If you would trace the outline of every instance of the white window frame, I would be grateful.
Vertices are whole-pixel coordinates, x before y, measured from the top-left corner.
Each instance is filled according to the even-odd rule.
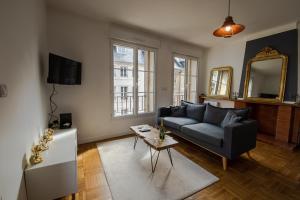
[[[174,61],[175,57],[184,58],[185,60],[185,66],[186,64],[185,73],[185,81],[184,96],[184,100],[186,100],[187,96],[187,62],[188,59],[192,59],[197,61],[197,72],[196,89],[196,104],[198,101],[197,97],[199,96],[198,86],[199,76],[199,58],[192,56],[182,54],[178,53],[173,53],[172,56],[172,86],[171,105],[172,105],[175,103],[173,102],[174,98],[174,71],[175,73],[174,66]]]
[[[134,118],[146,116],[144,117],[151,116],[156,114],[157,106],[157,98],[156,85],[157,78],[156,80],[157,56],[157,49],[155,48],[147,47],[143,45],[127,42],[125,42],[121,40],[111,39],[110,42],[110,49],[111,47],[110,56],[110,66],[111,74],[110,78],[111,86],[111,115],[112,119],[127,118]],[[114,73],[113,46],[115,45],[119,45],[127,47],[132,48],[134,49],[133,62],[133,71],[132,73],[134,82],[133,85],[134,85],[133,90],[134,101],[133,110],[133,114],[124,115],[118,116],[114,116]],[[154,68],[153,72],[154,76],[153,85],[154,83],[153,90],[154,97],[153,102],[154,100],[153,107],[153,111],[151,112],[138,113],[138,89],[138,68],[137,70],[138,64],[138,50],[146,50],[153,51],[154,53]]]

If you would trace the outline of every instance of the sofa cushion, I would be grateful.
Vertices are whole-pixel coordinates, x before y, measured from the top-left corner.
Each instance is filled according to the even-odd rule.
[[[209,104],[207,104],[206,109],[204,116],[203,122],[213,124],[219,126],[221,125],[221,123],[225,117],[228,111],[228,109],[221,108],[213,106]]]
[[[203,105],[199,104],[188,104],[186,110],[186,115],[189,119],[190,118],[197,120],[198,122],[202,122],[203,120],[204,115],[206,107],[206,106],[204,103]]]
[[[242,118],[243,117],[239,116],[234,112],[230,110],[229,110],[226,115],[224,119],[221,124],[221,127],[224,128],[227,126],[228,126],[234,123],[239,122]]]
[[[208,123],[215,124],[213,125],[221,126],[221,124],[225,117],[228,111],[232,111],[238,116],[242,117],[242,120],[244,120],[248,119],[248,117],[250,110],[249,108],[240,109],[230,108],[222,108],[213,106],[209,104],[207,104],[206,109],[203,120],[203,122]]]
[[[186,117],[186,106],[172,106],[171,109],[171,115],[169,116],[176,117]]]
[[[198,123],[199,122],[194,119],[183,117],[164,117],[163,120],[165,126],[173,128],[179,130],[181,129],[181,126],[186,125]]]
[[[243,120],[247,120],[249,117],[249,113],[250,115],[251,109],[249,108],[245,108],[237,109],[231,108],[233,109],[229,109],[231,110],[237,114],[238,117],[239,115],[242,119]]]
[[[161,107],[159,110],[159,117],[161,117],[170,116],[171,114],[171,107]]]
[[[224,137],[224,129],[220,127],[211,124],[205,123],[197,123],[199,124],[195,124],[182,126],[181,130],[183,133],[184,134],[188,136],[204,142],[209,144],[221,147]]]
[[[186,116],[190,118],[196,119],[197,121],[201,122],[203,121],[204,113],[206,108],[206,104],[196,104],[188,101],[182,100],[181,99],[181,104],[182,106],[186,106]]]

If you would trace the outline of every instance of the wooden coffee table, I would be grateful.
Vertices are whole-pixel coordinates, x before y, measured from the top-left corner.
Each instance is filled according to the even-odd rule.
[[[137,143],[139,138],[143,139],[148,137],[151,138],[159,137],[159,130],[149,125],[145,124],[142,125],[134,126],[129,127],[131,128],[129,129],[135,133],[134,148],[135,149]],[[150,130],[151,131],[143,132],[141,130],[142,128],[149,128]]]
[[[130,127],[131,130],[135,132],[136,136],[135,135],[134,147],[134,149],[139,138],[143,138],[144,141],[149,147],[151,158],[151,165],[152,173],[154,173],[156,168],[160,153],[160,151],[165,150],[167,150],[170,161],[172,166],[173,166],[173,162],[171,153],[170,149],[179,143],[176,140],[171,137],[165,134],[165,138],[162,142],[159,138],[159,130],[148,125],[141,125],[139,126],[134,126]],[[146,132],[141,132],[141,127],[147,127],[145,126],[149,127],[150,130]],[[158,152],[157,157],[156,155],[155,164],[153,161],[154,157],[157,152]],[[152,148],[154,151],[154,153],[152,153]],[[166,132],[169,133],[171,132]]]

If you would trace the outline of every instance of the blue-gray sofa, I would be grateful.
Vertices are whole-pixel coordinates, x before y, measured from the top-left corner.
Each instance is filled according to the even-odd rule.
[[[222,157],[223,167],[225,171],[227,168],[227,159],[234,159],[244,153],[246,153],[250,156],[249,151],[255,148],[256,144],[257,122],[248,118],[250,110],[248,109],[221,108],[206,104],[194,104],[186,101],[182,101],[180,106],[160,107],[158,113],[157,122],[159,125],[162,120],[165,127],[174,134],[204,148]]]

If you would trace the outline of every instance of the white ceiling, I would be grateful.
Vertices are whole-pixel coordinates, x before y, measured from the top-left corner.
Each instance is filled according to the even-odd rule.
[[[69,11],[81,15],[100,20],[108,21],[140,28],[172,37],[201,46],[208,47],[227,42],[232,39],[217,38],[212,35],[213,31],[222,24],[227,14],[227,0],[47,0],[49,6]],[[231,0],[231,13],[236,23],[240,23],[246,26],[246,30],[233,38],[241,38],[247,35],[267,29],[296,21],[300,19],[300,0]]]

